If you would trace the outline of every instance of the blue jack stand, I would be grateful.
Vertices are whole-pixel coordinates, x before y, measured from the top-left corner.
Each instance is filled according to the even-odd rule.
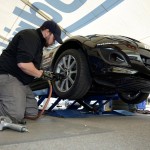
[[[78,100],[74,100],[72,104],[66,107],[66,109],[60,110],[62,109],[56,110],[54,110],[55,106],[57,106],[60,101],[62,101],[62,99],[58,97],[54,103],[47,109],[46,114],[53,116],[60,117],[68,118],[79,117],[87,117],[91,116],[96,115],[111,114],[109,115],[114,114],[126,116],[132,116],[133,114],[134,113],[124,110],[119,110],[105,111],[104,107],[107,103],[111,103],[112,100],[117,100],[119,99],[117,94],[109,96],[91,96],[85,97],[82,99]],[[44,100],[44,99],[48,97],[48,89],[45,89],[41,91],[34,91],[35,95],[40,95],[40,98],[38,102],[38,107]]]
[[[112,114],[116,114],[126,116],[133,116],[134,114],[133,113],[126,110],[114,110],[113,109]]]
[[[92,100],[96,100],[94,104],[92,104],[92,107],[95,108],[96,108],[96,109],[95,113],[101,115],[106,114],[110,114],[128,116],[132,116],[133,114],[133,113],[126,110],[117,110],[105,111],[104,107],[108,102],[109,104],[114,100],[119,100],[119,98],[117,94],[113,95],[107,96],[98,96],[100,95],[96,96],[93,96],[86,98],[85,102],[86,100],[88,103],[92,101]],[[98,106],[95,105],[98,104]]]

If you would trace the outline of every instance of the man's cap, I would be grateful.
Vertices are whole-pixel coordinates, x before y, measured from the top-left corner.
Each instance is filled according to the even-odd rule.
[[[52,32],[54,36],[56,41],[61,44],[63,43],[62,39],[61,38],[61,30],[57,23],[52,20],[48,20],[50,21],[46,21],[40,26],[43,27],[46,29],[47,29],[51,30],[49,31]]]

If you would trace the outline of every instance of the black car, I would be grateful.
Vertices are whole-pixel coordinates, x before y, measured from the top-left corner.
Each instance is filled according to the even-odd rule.
[[[117,93],[118,95],[124,102],[132,104],[140,103],[147,98],[150,92],[150,47],[149,47],[141,42],[131,38],[123,36],[111,35],[102,35],[94,34],[96,35],[80,36],[75,36],[68,39],[61,45],[49,51],[43,58],[43,62],[42,67],[47,70],[62,74],[66,76],[64,79],[57,81],[53,82],[53,92],[58,96],[64,99],[77,99],[79,100],[86,96],[99,95],[111,95]],[[39,80],[35,80],[31,86],[34,90],[37,89],[46,88],[48,85],[44,81],[37,79]]]

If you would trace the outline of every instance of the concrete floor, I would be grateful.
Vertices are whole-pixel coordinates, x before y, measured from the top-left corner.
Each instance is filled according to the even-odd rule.
[[[150,150],[150,115],[146,114],[136,114],[132,116],[107,115],[101,115],[83,118],[61,118],[49,116],[44,116],[38,120],[34,121],[28,120],[27,123],[27,127],[30,132],[22,133],[10,130],[5,130],[0,132],[0,150],[97,150],[107,150],[111,149],[116,150],[144,150],[142,149]]]

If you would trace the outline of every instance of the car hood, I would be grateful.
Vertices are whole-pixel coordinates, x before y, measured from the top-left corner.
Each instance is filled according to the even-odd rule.
[[[71,38],[69,38],[69,40],[66,40],[66,42],[71,40],[72,41],[72,40],[78,41],[82,43],[85,45],[89,46],[90,47],[94,48],[95,47],[105,46],[113,45],[117,47],[121,47],[121,49],[124,49],[125,51],[128,50],[129,47],[130,51],[138,52],[140,54],[145,56],[150,57],[150,46],[143,43],[137,40],[129,37],[121,36],[120,35],[99,35],[99,34],[95,34],[95,35],[88,35],[88,36],[73,36]],[[125,46],[128,47],[128,48],[122,48],[123,47]]]

